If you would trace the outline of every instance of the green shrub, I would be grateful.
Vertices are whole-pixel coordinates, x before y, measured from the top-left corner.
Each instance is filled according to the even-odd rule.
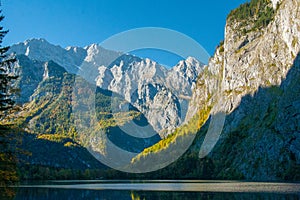
[[[231,12],[228,16],[228,21],[230,22],[234,22],[235,20],[241,22],[247,22],[241,24],[246,25],[248,24],[246,23],[253,22],[253,24],[252,29],[256,29],[265,27],[273,20],[275,13],[275,11],[272,6],[270,0],[253,0],[251,1],[246,3],[241,5],[241,6]],[[242,29],[245,35],[247,31],[244,29]]]

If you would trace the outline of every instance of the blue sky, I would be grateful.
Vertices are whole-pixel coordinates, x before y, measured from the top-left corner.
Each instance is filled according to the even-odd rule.
[[[247,0],[232,0],[228,1],[222,0],[207,1],[195,0],[175,0],[171,1],[163,0],[128,0],[124,1],[120,0],[2,0],[2,7],[3,13],[6,17],[2,25],[11,31],[4,39],[4,45],[10,45],[31,38],[44,38],[51,43],[59,45],[63,47],[70,46],[85,46],[94,43],[100,43],[104,40],[113,35],[130,29],[144,27],[161,27],[175,30],[187,35],[195,40],[203,46],[211,56],[217,45],[224,37],[224,29],[226,17],[230,11]],[[152,54],[149,51],[145,53]]]

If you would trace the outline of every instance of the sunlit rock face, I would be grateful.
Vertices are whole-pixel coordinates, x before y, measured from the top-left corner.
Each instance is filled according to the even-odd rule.
[[[254,29],[255,17],[244,21],[237,20],[232,16],[228,18],[225,31],[225,40],[217,49],[215,54],[198,78],[186,119],[187,122],[196,112],[201,112],[206,106],[213,106],[212,114],[223,112],[227,113],[225,124],[220,139],[209,157],[220,162],[228,163],[220,173],[224,177],[227,171],[233,171],[248,179],[267,180],[282,179],[284,172],[288,174],[293,167],[300,163],[300,148],[295,146],[299,145],[300,135],[300,120],[299,115],[300,111],[299,102],[300,95],[299,80],[300,22],[300,2],[296,0],[273,0],[267,5],[274,9],[274,16],[266,26]]]

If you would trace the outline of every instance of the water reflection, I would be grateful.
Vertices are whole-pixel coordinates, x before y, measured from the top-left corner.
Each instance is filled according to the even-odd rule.
[[[252,182],[228,181],[207,181],[195,180],[191,181],[175,180],[177,181],[159,180],[150,181],[138,180],[134,181],[130,180],[113,180],[109,181],[103,180],[92,180],[90,181],[55,181],[31,184],[26,184],[16,187],[17,191],[15,199],[19,200],[36,199],[48,199],[52,200],[61,199],[68,199],[72,200],[76,199],[123,200],[145,200],[160,199],[164,200],[173,199],[177,200],[194,199],[251,199],[300,199],[300,183],[274,183]]]
[[[0,199],[2,199],[9,200],[14,199],[14,198],[16,194],[16,188],[6,187],[0,187]]]
[[[86,199],[111,200],[171,200],[188,200],[195,199],[200,200],[217,199],[242,199],[246,200],[259,199],[273,200],[280,199],[300,199],[300,194],[283,194],[261,193],[219,193],[185,192],[156,192],[150,191],[144,192],[140,191],[127,191],[105,190],[91,190],[69,189],[42,188],[19,188],[17,193],[16,200],[27,200],[31,199],[42,200],[48,199],[50,200],[65,199],[69,200]]]
[[[259,199],[268,200],[299,199],[300,196],[295,194],[293,195],[280,194],[262,193],[261,194],[257,193],[203,193],[189,192],[191,193],[183,192],[132,192],[131,199],[134,200],[144,200],[142,199],[149,200],[155,199],[164,200],[188,200],[192,199],[203,200],[219,200],[223,199],[238,200],[242,200],[240,199],[247,200]]]

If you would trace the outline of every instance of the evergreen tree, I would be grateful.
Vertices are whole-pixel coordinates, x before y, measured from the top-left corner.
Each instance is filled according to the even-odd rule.
[[[14,89],[12,86],[12,81],[17,78],[12,72],[11,67],[12,69],[12,65],[16,62],[16,59],[12,56],[8,56],[7,53],[10,47],[8,46],[3,47],[2,45],[3,39],[8,32],[8,30],[4,30],[4,29],[1,25],[0,28],[0,111],[4,111],[9,109],[13,107],[14,103],[12,96]],[[4,18],[5,17],[1,14],[1,10],[0,12],[0,21],[1,23]],[[2,117],[3,113],[0,113],[0,117]]]
[[[15,135],[12,134],[12,130],[10,128],[0,124],[0,199],[9,199],[13,197],[15,193],[14,189],[6,186],[16,183],[18,179],[16,168],[15,146],[13,141],[15,140]],[[12,81],[17,78],[12,72],[12,67],[16,60],[13,56],[8,56],[7,53],[10,47],[3,47],[2,44],[3,39],[8,32],[0,25],[0,119],[4,117],[5,111],[13,107],[14,103],[12,95],[14,89],[12,85]],[[0,9],[0,23],[5,17],[2,15]]]

